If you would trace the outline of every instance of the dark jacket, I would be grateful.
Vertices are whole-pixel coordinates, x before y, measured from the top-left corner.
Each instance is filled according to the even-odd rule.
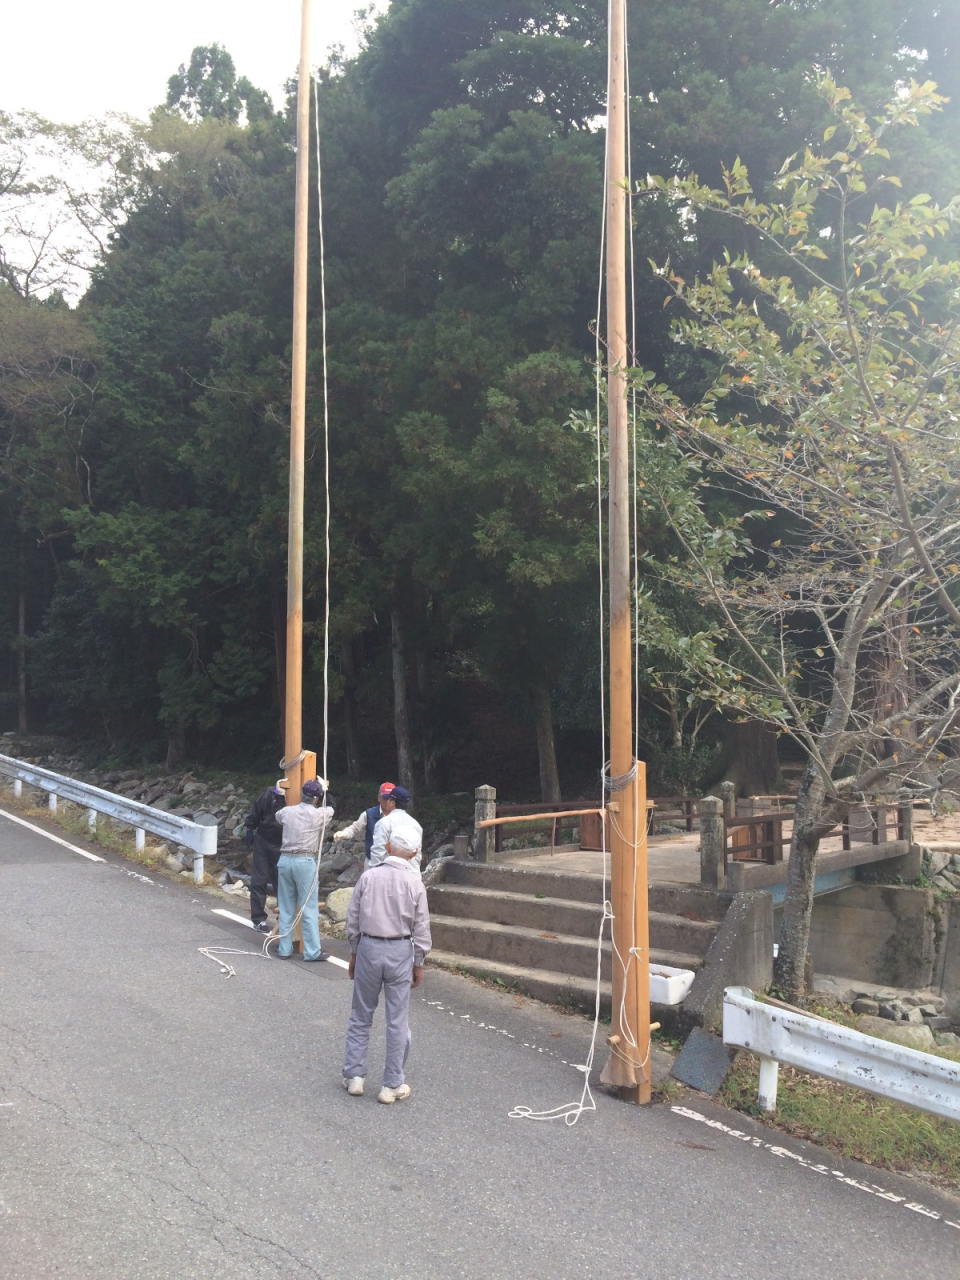
[[[374,829],[377,823],[383,815],[379,803],[366,810],[367,822],[364,835],[365,839],[365,854],[366,860],[370,858],[371,850],[374,837]]]
[[[276,850],[280,850],[282,839],[282,827],[276,822],[275,815],[286,803],[284,794],[271,787],[264,791],[257,799],[245,820],[245,830],[258,834],[263,842]]]

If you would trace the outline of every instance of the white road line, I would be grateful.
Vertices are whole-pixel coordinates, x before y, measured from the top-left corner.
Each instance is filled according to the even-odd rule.
[[[104,858],[80,848],[5,810],[0,809],[0,814],[13,822],[25,827],[49,840],[70,850],[89,860],[96,862],[106,862]]]
[[[231,919],[252,929],[254,926],[251,920],[234,913],[226,909],[214,908],[212,913]]]
[[[254,927],[252,921],[228,910],[220,908],[213,908],[213,913],[235,921],[244,925],[252,929]],[[327,962],[345,970],[349,970],[349,963],[333,955],[330,955]]]
[[[671,1112],[684,1118],[696,1121],[713,1130],[767,1152],[779,1158],[789,1160],[801,1167],[820,1175],[830,1177],[850,1187],[930,1219],[941,1221],[948,1227],[960,1229],[960,1222],[951,1219],[917,1201],[911,1201],[876,1184],[863,1182],[847,1176],[840,1170],[832,1168],[830,1164],[811,1162],[792,1150],[767,1142],[760,1138],[710,1118],[690,1108],[672,1105]]]

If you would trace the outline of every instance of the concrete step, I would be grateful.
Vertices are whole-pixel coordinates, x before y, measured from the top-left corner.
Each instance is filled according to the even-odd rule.
[[[558,873],[538,870],[533,867],[511,867],[488,863],[484,864],[450,860],[445,876],[445,883],[535,896],[538,892],[547,897],[602,904],[604,881],[600,875]]]
[[[542,1001],[593,1013],[597,984],[592,980],[546,970],[535,970],[494,960],[465,956],[435,949],[429,953],[427,964],[497,982],[508,988]],[[612,1001],[611,984],[608,980],[600,983],[601,1011],[609,1016]]]
[[[491,890],[513,894],[599,905],[610,892],[610,881],[602,876],[582,873],[562,873],[539,870],[532,866],[510,867],[490,863],[482,864],[450,860],[445,870],[444,885]],[[694,886],[658,883],[648,885],[649,910],[697,921],[722,921],[732,897]]]
[[[596,939],[601,913],[600,904],[579,902],[564,898],[536,896],[493,889],[445,883],[429,887],[428,895],[431,914],[461,918]],[[669,913],[651,911],[649,917],[650,941],[652,947],[704,956],[718,928],[716,921],[693,920]]]
[[[567,974],[574,978],[590,978],[595,977],[597,965],[597,940],[593,938],[515,925],[504,925],[486,920],[468,919],[431,913],[431,928],[434,945],[438,950],[482,961],[497,961],[522,968]],[[698,971],[703,962],[703,956],[651,945],[651,963]],[[611,947],[608,940],[601,944],[601,976],[608,981],[611,973]]]
[[[502,984],[506,989],[519,992],[538,1000],[592,1014],[595,1008],[597,985],[594,979],[573,977],[559,972],[530,969],[507,963],[433,950],[429,955],[427,964]],[[677,1017],[678,1006],[664,1006],[651,1001],[651,1020],[668,1023]],[[612,1001],[611,982],[603,979],[599,985],[600,1009],[602,1015],[610,1016]],[[606,1049],[601,1037],[599,1048]]]

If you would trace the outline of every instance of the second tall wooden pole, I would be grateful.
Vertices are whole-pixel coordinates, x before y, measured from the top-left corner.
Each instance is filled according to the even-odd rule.
[[[650,1102],[650,1032],[645,769],[638,763],[634,777],[633,678],[629,432],[627,397],[626,190],[625,0],[610,0],[607,120],[607,166],[606,332],[608,349],[610,685],[610,774],[613,785],[608,802],[613,922],[611,1053],[602,1075],[604,1082],[619,1086],[623,1099],[640,1104]]]
[[[310,106],[310,0],[302,0],[300,57],[298,74],[294,273],[289,481],[288,554],[285,705],[284,712],[284,758],[288,783],[286,799],[288,805],[298,803],[303,779],[302,760],[303,591],[304,483],[308,250]]]

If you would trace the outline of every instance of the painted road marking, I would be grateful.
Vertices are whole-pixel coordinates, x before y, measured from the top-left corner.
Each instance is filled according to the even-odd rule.
[[[214,908],[212,913],[228,918],[253,929],[253,922],[250,920],[225,909],[218,908]]]
[[[0,808],[0,814],[13,822],[25,827],[49,840],[70,850],[89,860],[96,862],[107,862],[104,858],[89,852],[74,845],[17,816],[12,814]]]
[[[253,925],[252,921],[228,910],[219,908],[213,908],[213,913],[235,921],[244,925],[249,928],[253,929]],[[327,962],[345,970],[349,970],[349,963],[333,955],[330,955]]]
[[[802,1167],[820,1175],[830,1177],[857,1190],[934,1220],[942,1221],[946,1226],[960,1230],[960,1221],[954,1221],[916,1201],[909,1200],[876,1184],[863,1182],[848,1176],[842,1171],[821,1163],[813,1163],[798,1153],[710,1118],[690,1108],[673,1105],[670,1111],[677,1115],[703,1124],[715,1131],[748,1144],[755,1148],[764,1150],[778,1158],[790,1160]]]

